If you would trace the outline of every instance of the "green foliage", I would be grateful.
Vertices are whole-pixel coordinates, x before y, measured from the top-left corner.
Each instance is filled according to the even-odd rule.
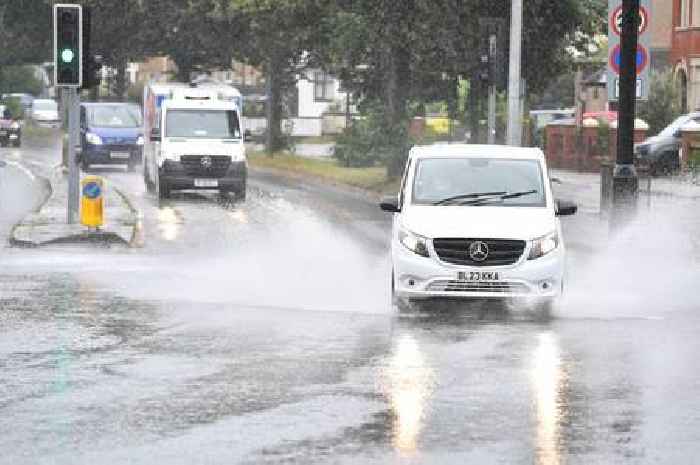
[[[646,121],[649,125],[649,134],[657,134],[681,114],[680,93],[676,81],[674,80],[673,71],[669,69],[665,71],[652,73],[649,94],[649,100],[639,104],[638,111],[638,117]]]
[[[19,98],[13,97],[4,100],[2,103],[10,113],[12,119],[21,119],[25,116],[23,114],[24,110],[22,106]]]
[[[29,66],[4,66],[0,68],[0,93],[28,93],[36,96],[42,92],[43,86],[42,82],[35,76],[35,72],[33,68]]]
[[[597,140],[596,144],[598,149],[598,152],[601,156],[606,157],[608,156],[610,149],[610,127],[607,121],[601,118],[597,130]]]
[[[51,8],[48,0],[0,0],[0,69],[10,65],[20,65],[30,63],[39,63],[51,59],[52,21]]]
[[[372,166],[379,162],[387,167],[388,178],[397,177],[402,171],[412,142],[408,135],[407,124],[387,125],[383,107],[376,105],[367,109],[362,119],[356,120],[353,124],[352,128],[339,138],[336,145],[334,156],[343,166],[352,167],[363,167]]]

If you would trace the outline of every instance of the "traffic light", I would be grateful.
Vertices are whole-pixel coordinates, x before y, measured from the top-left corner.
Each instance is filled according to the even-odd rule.
[[[492,77],[493,71],[492,60],[488,53],[483,52],[479,54],[479,61],[477,66],[476,75],[477,80],[484,84],[489,85],[492,83],[493,75]]]
[[[82,63],[83,59],[82,42],[82,9],[80,5],[56,4],[54,8],[54,62],[55,82],[56,86],[73,87],[80,87],[82,83]]]
[[[91,34],[92,30],[91,11],[91,7],[85,7],[82,11],[82,55],[83,59],[82,68],[82,89],[91,89],[99,86],[101,81],[102,57],[98,55],[93,54],[91,48]]]

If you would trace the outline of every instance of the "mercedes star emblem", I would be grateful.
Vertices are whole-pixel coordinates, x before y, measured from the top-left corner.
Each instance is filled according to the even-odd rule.
[[[201,165],[206,169],[208,169],[212,167],[212,161],[211,157],[207,156],[205,156],[201,158]]]
[[[489,254],[489,250],[488,246],[485,242],[481,241],[475,241],[470,244],[469,249],[469,255],[472,260],[479,263],[483,262],[487,259]]]

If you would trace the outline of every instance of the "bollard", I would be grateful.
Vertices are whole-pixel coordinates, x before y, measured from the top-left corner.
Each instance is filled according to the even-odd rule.
[[[99,177],[93,176],[87,176],[81,182],[81,205],[80,212],[81,224],[91,229],[97,229],[104,224],[104,220],[103,180]]]
[[[613,185],[614,163],[606,157],[601,162],[601,176],[600,209],[601,214],[608,214],[611,210],[613,194]]]

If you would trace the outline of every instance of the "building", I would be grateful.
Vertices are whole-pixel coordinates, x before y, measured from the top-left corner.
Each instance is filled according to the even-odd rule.
[[[320,118],[325,114],[330,112],[343,113],[345,110],[347,95],[342,89],[340,81],[330,74],[320,69],[312,69],[303,71],[297,84],[298,100],[298,112],[297,116],[301,118]]]
[[[672,43],[673,5],[675,0],[651,0],[651,21],[649,26],[651,37],[650,53],[652,70],[661,70],[667,68],[670,64],[670,55]]]
[[[672,18],[672,37],[671,60],[677,80],[681,89],[682,99],[682,105],[684,112],[700,108],[700,0],[674,0]]]

